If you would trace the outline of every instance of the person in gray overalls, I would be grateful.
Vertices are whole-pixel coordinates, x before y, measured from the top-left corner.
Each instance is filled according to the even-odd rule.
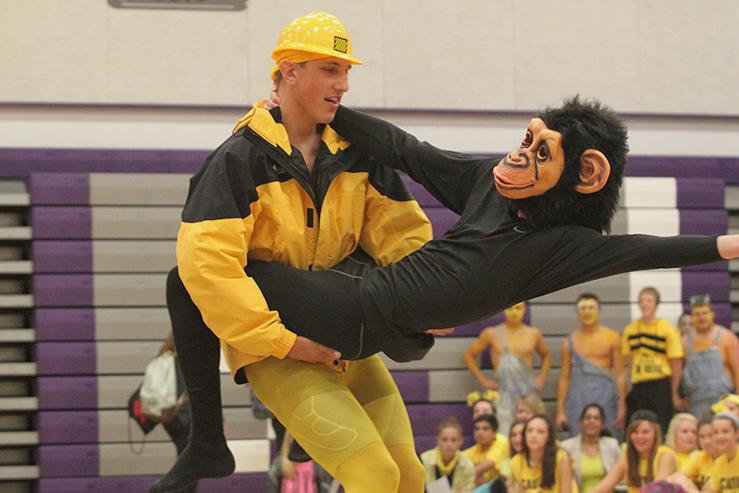
[[[712,404],[719,400],[721,396],[733,391],[734,387],[739,386],[739,340],[727,329],[714,323],[715,314],[710,303],[708,295],[691,298],[691,312],[694,326],[683,336],[686,358],[686,362],[683,373],[683,388],[688,393],[689,412],[697,416],[709,410]]]

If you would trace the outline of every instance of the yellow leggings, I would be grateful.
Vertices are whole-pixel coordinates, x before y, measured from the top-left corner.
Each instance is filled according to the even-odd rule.
[[[379,357],[375,355],[364,360],[352,361],[346,373],[338,373],[324,365],[304,363],[288,358],[282,360],[271,357],[245,367],[248,379],[257,395],[284,425],[310,455],[341,483],[347,493],[424,493],[425,471],[416,454],[411,427],[406,409],[395,383]]]

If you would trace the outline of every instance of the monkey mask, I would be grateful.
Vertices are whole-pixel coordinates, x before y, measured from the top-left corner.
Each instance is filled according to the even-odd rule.
[[[494,176],[496,187],[503,196],[512,199],[521,199],[542,195],[557,185],[566,165],[561,133],[549,128],[541,118],[532,118],[529,123],[523,140],[519,149],[508,154],[494,169]],[[603,153],[595,149],[586,149],[579,158],[579,174],[580,182],[574,187],[578,193],[589,194],[601,190],[605,185],[610,175],[610,163]]]
[[[616,211],[628,149],[626,127],[614,112],[596,101],[581,101],[577,96],[566,101],[562,107],[546,109],[541,115],[530,120],[520,147],[503,158],[492,170],[496,188],[501,195],[509,200],[511,209],[514,214],[537,226],[553,226],[563,224],[577,224],[601,231],[609,231],[611,222]]]

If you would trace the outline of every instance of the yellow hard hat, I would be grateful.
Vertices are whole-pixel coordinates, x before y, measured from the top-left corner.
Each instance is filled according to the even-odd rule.
[[[362,64],[362,62],[352,56],[352,44],[350,36],[337,17],[327,12],[320,11],[310,13],[294,20],[284,28],[278,39],[276,47],[272,54],[272,58],[277,64],[296,52],[313,55],[309,57],[302,57],[304,62],[306,58],[313,59],[331,57],[342,59],[354,64]],[[273,77],[276,72],[276,66],[272,71]]]

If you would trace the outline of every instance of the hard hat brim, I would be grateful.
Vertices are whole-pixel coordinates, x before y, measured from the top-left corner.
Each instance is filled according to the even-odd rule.
[[[284,49],[275,49],[272,54],[273,60],[278,64],[281,59],[281,54],[288,51],[303,51],[308,53],[325,55],[328,58],[336,58],[344,60],[357,65],[363,64],[362,61],[350,55],[339,53],[334,50],[323,48],[318,46],[299,43],[295,43],[295,45]]]

